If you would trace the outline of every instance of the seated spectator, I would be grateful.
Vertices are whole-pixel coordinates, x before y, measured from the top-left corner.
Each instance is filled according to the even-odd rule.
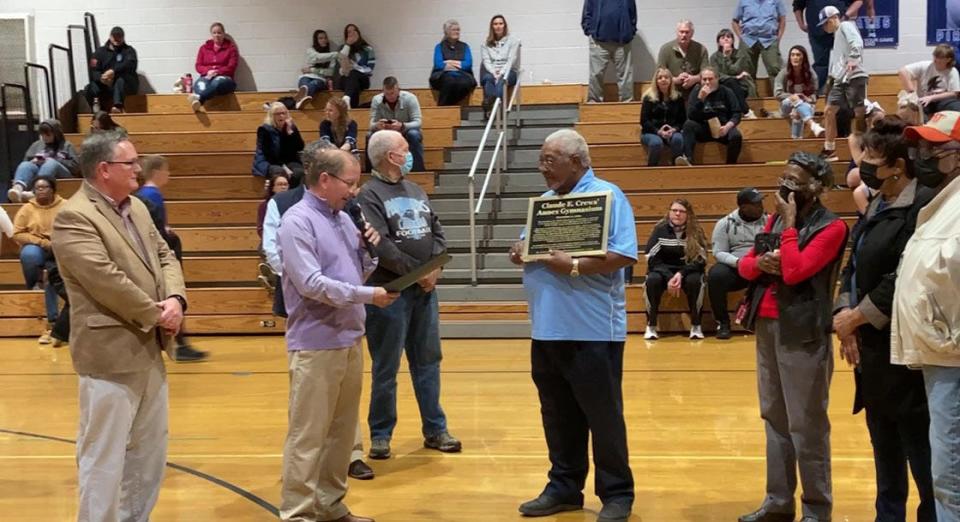
[[[164,157],[159,155],[150,155],[142,158],[142,167],[137,177],[140,188],[133,194],[144,203],[148,210],[155,227],[182,266],[183,260],[183,251],[181,239],[168,224],[167,215],[162,189],[168,184],[170,176],[168,160]],[[196,362],[208,358],[208,353],[194,349],[187,340],[185,329],[183,325],[175,337],[177,362]]]
[[[438,106],[456,105],[470,96],[476,84],[472,70],[472,53],[469,45],[460,40],[460,24],[455,20],[448,20],[443,25],[444,36],[443,40],[435,46],[432,72],[429,81],[431,88],[438,91]]]
[[[775,79],[773,87],[775,96],[780,103],[781,113],[785,118],[790,118],[791,138],[798,139],[803,138],[803,130],[805,125],[809,127],[814,136],[819,137],[823,135],[825,129],[813,119],[817,97],[817,90],[818,80],[815,72],[811,67],[806,49],[799,44],[790,49],[788,57],[789,62],[786,67],[781,70]]]
[[[125,97],[131,94],[136,94],[139,87],[139,78],[137,74],[138,58],[134,48],[126,44],[123,29],[119,27],[112,27],[108,41],[95,52],[90,61],[90,72],[92,80],[85,89],[85,96],[88,104],[95,113],[102,108],[114,113],[123,112]]]
[[[121,126],[116,123],[108,112],[101,110],[93,114],[91,118],[90,125],[89,134],[93,134],[99,132],[118,132],[126,135],[126,130]]]
[[[253,175],[265,177],[271,177],[280,173],[286,173],[290,178],[291,187],[295,187],[302,182],[304,172],[299,153],[304,149],[304,141],[289,112],[284,103],[275,102],[271,104],[263,124],[257,129],[257,143],[253,166]]]
[[[901,86],[905,92],[901,94],[899,104],[899,115],[910,123],[919,125],[931,115],[944,110],[960,110],[960,103],[957,99],[957,94],[960,89],[960,76],[955,68],[956,62],[955,51],[952,45],[944,43],[936,46],[933,52],[933,59],[912,63],[901,68],[899,74]],[[921,119],[921,108],[924,115]]]
[[[727,303],[729,292],[746,289],[749,283],[738,274],[737,268],[740,258],[747,254],[754,245],[755,236],[763,231],[768,218],[764,211],[762,194],[756,188],[745,188],[737,193],[737,202],[738,208],[718,221],[714,229],[712,240],[713,247],[712,252],[717,262],[710,270],[707,277],[709,294],[713,315],[718,324],[717,339],[729,339],[731,335],[731,326]]]
[[[339,55],[339,51],[331,51],[331,47],[327,33],[323,30],[316,30],[313,34],[312,43],[306,52],[306,64],[301,70],[302,75],[298,79],[298,91],[295,97],[296,108],[300,109],[305,103],[309,102],[318,91],[332,91],[335,72]]]
[[[270,178],[265,186],[264,197],[258,207],[257,226],[258,237],[263,238],[263,225],[268,205],[273,196],[278,193],[287,191],[290,187],[290,183],[289,176],[285,173],[278,173]]]
[[[194,111],[198,112],[202,109],[205,102],[215,96],[222,96],[232,93],[236,90],[237,85],[234,79],[239,59],[238,49],[232,38],[227,36],[224,26],[221,22],[215,22],[210,27],[211,38],[201,45],[198,51],[195,67],[200,76],[193,84],[193,93],[188,98]]]
[[[749,55],[738,50],[734,45],[734,33],[728,29],[722,29],[718,32],[717,39],[718,49],[710,58],[711,67],[716,71],[719,77],[720,84],[730,89],[736,96],[741,105],[741,110],[744,114],[744,118],[751,119],[755,117],[747,102],[747,98],[755,98],[757,95],[755,83],[749,68]]]
[[[780,52],[779,45],[785,30],[787,11],[782,0],[739,0],[732,19],[732,28],[741,42],[740,52],[746,54],[751,78],[758,79],[758,62],[762,58],[769,79],[774,79],[779,73],[783,64]]]
[[[39,127],[40,138],[27,149],[23,160],[16,169],[12,186],[7,193],[8,199],[12,202],[22,202],[34,197],[33,193],[27,190],[38,176],[42,176],[50,178],[69,178],[79,174],[79,165],[76,152],[72,144],[66,140],[59,121],[54,119],[49,119],[42,122]]]
[[[671,203],[667,216],[654,227],[645,249],[648,265],[648,271],[645,282],[647,325],[644,337],[647,341],[658,339],[657,324],[659,306],[664,292],[669,291],[672,296],[678,297],[682,291],[686,296],[689,306],[692,326],[690,332],[690,339],[704,339],[701,322],[704,287],[704,273],[707,256],[707,245],[704,232],[699,225],[692,205],[686,199],[676,199]]]
[[[349,115],[349,107],[344,99],[330,98],[325,107],[325,118],[320,125],[320,139],[327,141],[341,149],[350,152],[355,152],[357,148],[357,124]]]
[[[374,97],[371,103],[369,128],[367,136],[367,144],[372,135],[379,130],[393,130],[401,133],[407,142],[413,157],[413,165],[412,170],[419,172],[425,170],[424,159],[424,150],[422,140],[422,119],[421,110],[418,98],[410,92],[401,90],[396,77],[388,76],[383,80],[383,92]]]
[[[43,176],[35,179],[32,189],[36,196],[20,208],[14,218],[14,233],[12,239],[20,246],[20,261],[27,289],[38,289],[43,287],[46,316],[49,326],[39,338],[39,344],[51,344],[52,340],[49,331],[53,326],[58,316],[58,297],[53,285],[43,285],[43,273],[56,265],[50,241],[55,216],[67,201],[56,194],[56,178]]]
[[[687,103],[687,120],[684,124],[683,135],[685,154],[677,159],[677,164],[684,165],[692,164],[694,149],[697,142],[716,141],[723,143],[727,146],[726,164],[737,164],[742,145],[742,136],[737,127],[741,118],[739,102],[731,90],[719,84],[716,72],[712,68],[706,67],[701,72],[702,83],[694,88]]]
[[[648,166],[656,166],[660,164],[661,149],[668,146],[672,153],[672,165],[683,152],[683,141],[682,128],[687,116],[684,100],[678,88],[673,82],[673,77],[668,69],[658,68],[649,88],[642,94],[641,127],[641,141],[647,149]]]
[[[504,91],[504,85],[513,86],[517,84],[520,67],[520,40],[509,35],[507,23],[503,15],[498,14],[491,19],[489,31],[485,44],[481,50],[482,63],[480,77],[484,92],[483,109],[487,116],[497,97],[503,97]]]
[[[339,58],[339,76],[336,83],[338,88],[344,91],[344,97],[350,108],[357,108],[360,104],[360,91],[370,88],[370,78],[376,63],[376,59],[373,47],[363,39],[359,29],[355,24],[348,24],[344,29],[344,44],[340,51]]]
[[[661,47],[658,54],[657,67],[667,68],[674,77],[674,84],[680,89],[684,96],[688,95],[696,84],[700,83],[701,69],[709,65],[709,56],[705,47],[700,43],[693,40],[694,30],[694,23],[689,20],[681,20],[676,27],[677,38],[673,41],[668,42]]]

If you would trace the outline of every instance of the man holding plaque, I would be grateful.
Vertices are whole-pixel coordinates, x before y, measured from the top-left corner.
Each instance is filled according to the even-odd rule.
[[[626,521],[630,515],[635,495],[632,473],[629,467],[621,385],[623,354],[626,335],[626,314],[624,268],[636,262],[638,251],[633,212],[630,203],[618,187],[596,177],[592,170],[588,147],[583,137],[573,130],[559,130],[547,138],[540,152],[539,168],[549,189],[542,198],[535,198],[531,204],[555,195],[558,202],[584,194],[607,193],[609,202],[607,224],[600,233],[605,235],[604,254],[587,257],[552,249],[547,256],[536,256],[536,261],[525,261],[526,241],[519,241],[510,251],[511,262],[524,267],[523,282],[527,293],[532,327],[532,376],[539,393],[543,425],[551,464],[546,487],[538,497],[522,504],[518,510],[526,516],[545,516],[560,512],[582,509],[584,484],[588,473],[588,438],[592,435],[596,481],[595,489],[603,504],[598,520],[602,522]],[[538,231],[527,229],[524,237],[535,236]],[[580,237],[587,246],[592,238]]]
[[[368,345],[372,361],[372,384],[368,419],[371,435],[370,459],[386,459],[390,457],[390,442],[397,420],[396,397],[396,379],[402,355],[406,349],[411,377],[420,412],[425,447],[443,452],[460,452],[462,443],[448,433],[445,414],[440,405],[440,362],[442,358],[440,342],[438,299],[434,290],[440,272],[438,268],[401,292],[399,299],[386,308],[368,307],[366,325]],[[446,241],[439,221],[423,188],[404,178],[413,168],[413,156],[403,135],[396,130],[380,130],[369,139],[367,148],[373,167],[370,180],[362,188],[358,198],[365,217],[384,239],[375,249],[380,263],[368,282],[371,286],[383,285],[411,272],[446,251]]]

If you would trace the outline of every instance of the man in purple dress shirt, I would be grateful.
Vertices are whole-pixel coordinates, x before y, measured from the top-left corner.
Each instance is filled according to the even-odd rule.
[[[379,234],[368,224],[362,236],[343,207],[359,193],[360,165],[350,152],[322,149],[316,152],[305,178],[307,189],[302,200],[284,214],[278,234],[279,249],[283,270],[283,290],[288,316],[286,338],[288,348],[289,390],[288,431],[284,448],[281,520],[301,522],[374,522],[370,519],[352,515],[342,501],[347,491],[347,474],[357,426],[362,377],[361,339],[364,334],[365,303],[385,308],[399,296],[380,287],[363,287],[363,282],[376,266],[363,241],[375,246],[380,240]]]

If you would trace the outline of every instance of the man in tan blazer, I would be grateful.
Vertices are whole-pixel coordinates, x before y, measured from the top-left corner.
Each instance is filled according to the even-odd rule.
[[[161,353],[166,348],[171,359],[176,352],[172,337],[180,327],[186,305],[184,282],[179,264],[155,228],[145,205],[129,195],[137,189],[138,157],[133,144],[115,133],[103,133],[85,139],[80,156],[84,181],[80,190],[71,198],[55,219],[52,244],[71,304],[70,352],[79,380],[80,419],[77,446],[80,521],[147,521],[157,500],[166,458],[168,405],[166,375]]]

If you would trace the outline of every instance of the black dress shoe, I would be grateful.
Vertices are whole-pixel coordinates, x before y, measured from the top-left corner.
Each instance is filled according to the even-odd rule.
[[[720,323],[717,330],[716,338],[722,340],[731,339],[731,329],[729,323]]]
[[[776,513],[767,511],[766,508],[761,507],[761,508],[754,512],[742,516],[738,518],[738,522],[794,522],[796,516],[792,513]]]
[[[374,471],[362,460],[359,459],[354,461],[349,465],[348,472],[349,477],[360,480],[370,480],[374,478]]]
[[[208,356],[207,352],[196,350],[191,345],[182,345],[177,347],[176,352],[176,362],[197,362],[205,360]]]
[[[542,494],[535,499],[525,502],[519,506],[519,510],[524,516],[535,517],[546,516],[561,512],[580,510],[582,509],[582,501],[578,503],[567,503],[546,494]]]
[[[631,514],[631,505],[623,502],[608,502],[602,506],[597,519],[597,522],[626,522]]]

